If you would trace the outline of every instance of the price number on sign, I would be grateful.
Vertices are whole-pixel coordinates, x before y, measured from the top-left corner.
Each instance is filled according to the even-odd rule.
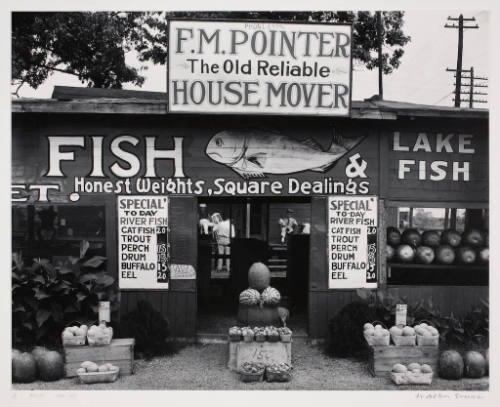
[[[368,265],[366,273],[366,281],[369,283],[376,283],[377,281],[377,228],[376,226],[371,226],[367,228],[367,243],[368,261]]]
[[[157,227],[157,283],[168,283],[169,279],[169,269],[168,265],[169,261],[168,245],[167,240],[167,234],[166,236],[167,228],[165,227]]]

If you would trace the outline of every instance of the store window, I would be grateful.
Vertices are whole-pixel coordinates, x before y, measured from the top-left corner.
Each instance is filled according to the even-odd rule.
[[[106,257],[105,232],[105,206],[38,205],[30,205],[26,206],[12,206],[12,250],[17,253],[21,252],[23,257],[27,258],[42,257],[53,261],[55,257],[66,256],[80,257],[83,251],[88,256],[98,255]]]
[[[488,234],[489,213],[488,209],[465,208],[438,208],[421,206],[407,207],[389,207],[388,212],[387,245],[388,284],[398,285],[488,285],[489,256],[489,239]]]

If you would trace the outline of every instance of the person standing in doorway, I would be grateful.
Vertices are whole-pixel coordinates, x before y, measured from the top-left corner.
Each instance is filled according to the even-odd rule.
[[[217,271],[220,272],[225,268],[228,272],[230,269],[230,248],[231,238],[235,237],[234,225],[232,225],[230,219],[223,220],[222,216],[217,211],[211,215],[211,220],[213,224],[213,231],[217,245],[218,252],[217,267]]]
[[[295,233],[298,226],[297,220],[293,217],[294,211],[291,209],[287,209],[285,217],[279,219],[279,223],[281,230],[281,243],[286,243],[289,235]]]

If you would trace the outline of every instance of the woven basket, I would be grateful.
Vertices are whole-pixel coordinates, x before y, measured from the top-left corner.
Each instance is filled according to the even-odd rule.
[[[266,377],[266,381],[271,382],[287,382],[291,381],[292,376],[290,371],[277,373],[278,372],[270,372],[266,369],[265,375]]]
[[[255,340],[255,341],[260,342],[265,342],[266,340],[266,335],[260,334],[258,334],[254,336]]]
[[[254,338],[254,334],[245,334],[247,335],[243,335],[243,341],[246,342],[253,342]]]
[[[267,340],[270,342],[279,342],[280,340],[280,336],[279,334],[277,335],[267,335]]]
[[[438,346],[439,344],[439,335],[432,336],[428,337],[417,334],[416,337],[416,341],[418,346]]]
[[[106,346],[110,344],[113,337],[113,330],[114,329],[110,328],[110,334],[103,337],[99,339],[89,337],[88,332],[87,333],[87,339],[89,346]]]
[[[408,371],[408,372],[400,373],[390,372],[391,379],[396,385],[413,384],[424,384],[429,385],[432,383],[433,373],[416,373]]]
[[[118,377],[119,373],[119,367],[116,367],[116,369],[108,372],[95,372],[79,373],[78,376],[81,382],[86,384],[101,383],[108,383],[116,381]]]
[[[280,334],[281,341],[285,343],[287,343],[291,342],[292,335],[290,334]]]
[[[230,341],[233,342],[237,342],[241,341],[242,337],[240,334],[229,334],[228,336]]]
[[[369,346],[388,346],[390,342],[390,334],[385,336],[376,338],[376,337],[371,335],[367,335],[363,332],[364,337]],[[374,321],[373,320],[372,325],[380,324],[382,327],[386,329],[385,325],[380,321]]]
[[[245,372],[240,370],[239,373],[241,382],[259,382],[263,381],[264,373],[264,369],[261,370],[261,371],[254,373]]]
[[[88,326],[81,323],[77,321],[73,321],[66,325],[66,327],[77,325],[81,327],[83,326],[85,330],[85,335],[75,336],[71,338],[65,338],[63,337],[63,333],[61,333],[61,340],[64,347],[71,346],[82,346],[86,344],[86,334],[88,330]]]
[[[416,335],[411,336],[393,335],[391,332],[390,337],[392,338],[392,342],[397,346],[415,346],[416,342]]]

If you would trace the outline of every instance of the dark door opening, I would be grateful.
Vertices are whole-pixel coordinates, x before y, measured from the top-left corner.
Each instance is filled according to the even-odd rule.
[[[280,305],[290,310],[288,326],[305,334],[307,330],[307,308],[309,256],[309,237],[311,213],[310,200],[300,198],[289,199],[265,198],[218,198],[212,199],[198,200],[198,332],[203,333],[226,333],[230,326],[237,325],[238,299],[240,292],[248,287],[247,273],[250,265],[257,261],[267,264],[271,273],[271,285],[280,291],[282,298]]]

